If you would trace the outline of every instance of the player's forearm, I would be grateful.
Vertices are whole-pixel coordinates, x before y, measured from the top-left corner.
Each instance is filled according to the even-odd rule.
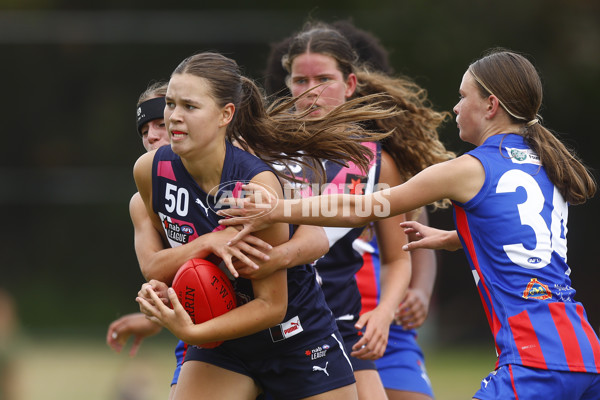
[[[154,279],[165,283],[171,285],[173,278],[181,266],[186,262],[192,258],[205,258],[209,256],[210,252],[206,243],[207,238],[203,238],[203,235],[188,243],[177,247],[160,250],[145,260],[139,260],[142,273],[147,281]]]
[[[264,302],[260,299],[255,299],[224,314],[200,324],[189,327],[185,330],[179,338],[188,344],[197,345],[224,340],[231,340],[251,335],[276,325],[282,321],[285,316],[285,308],[278,307],[274,308]]]
[[[462,243],[459,238],[458,234],[456,230],[452,231],[448,231],[447,242],[447,244],[446,249],[450,251],[455,251],[461,249],[462,249]]]
[[[173,332],[180,339],[189,344],[196,345],[218,341],[230,340],[250,335],[269,328],[281,323],[287,310],[287,293],[285,298],[283,298],[278,301],[273,301],[259,297],[224,314],[200,324],[187,327],[179,333]]]
[[[380,276],[381,288],[381,294],[378,307],[384,308],[390,311],[391,315],[390,322],[393,320],[396,309],[405,296],[411,280],[411,269],[410,262],[406,262],[405,260],[400,260],[389,264],[382,264],[381,277]]]
[[[278,202],[272,212],[267,215],[270,222],[285,222],[300,225],[310,225],[344,227],[356,227],[363,226],[370,222],[389,216],[389,209],[386,213],[375,193],[371,195],[330,195],[316,196],[300,199],[291,199]]]
[[[411,256],[412,274],[410,284],[410,288],[419,290],[429,298],[431,297],[437,272],[437,262],[435,252],[434,250],[426,249],[418,249],[411,252]]]
[[[311,263],[318,259],[328,252],[329,248],[329,244],[327,236],[321,227],[309,226],[303,225],[298,228],[290,240],[276,248],[281,251],[283,256],[281,260],[282,267],[287,268],[291,268],[298,265],[307,264]]]

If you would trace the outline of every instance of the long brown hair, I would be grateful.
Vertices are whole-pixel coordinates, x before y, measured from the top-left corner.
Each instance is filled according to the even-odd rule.
[[[586,167],[573,151],[569,149],[548,129],[542,125],[539,113],[542,102],[542,84],[538,73],[533,64],[520,54],[502,49],[492,49],[488,54],[471,64],[468,69],[478,84],[481,95],[486,97],[492,94],[499,99],[500,104],[508,114],[513,123],[522,125],[521,132],[515,132],[524,136],[529,146],[537,153],[550,180],[557,188],[566,201],[572,204],[582,204],[596,193],[596,184],[595,180]]]
[[[390,132],[369,132],[361,125],[362,121],[374,119],[387,118],[401,112],[384,103],[385,95],[372,95],[371,104],[366,105],[357,101],[342,105],[333,110],[326,118],[306,119],[292,111],[296,98],[289,98],[273,104],[267,108],[265,97],[261,89],[251,80],[241,75],[239,67],[235,61],[218,53],[204,52],[189,57],[180,63],[172,74],[190,74],[207,80],[210,84],[212,97],[220,107],[232,102],[236,109],[232,122],[227,126],[227,139],[238,142],[243,148],[251,151],[268,164],[278,160],[295,160],[314,170],[319,178],[323,178],[324,172],[320,159],[325,159],[342,164],[352,161],[366,171],[373,154],[360,142],[381,140],[388,136]],[[281,171],[280,176],[287,179],[286,174]]]
[[[308,22],[303,29],[290,40],[287,52],[282,59],[282,65],[290,74],[293,60],[298,56],[307,52],[322,54],[332,57],[337,63],[337,67],[345,79],[353,72],[357,77],[358,85],[352,99],[368,105],[373,99],[382,100],[372,95],[384,93],[383,103],[388,107],[393,107],[402,111],[386,118],[373,121],[375,131],[393,133],[381,141],[382,148],[391,155],[403,179],[407,180],[428,166],[455,158],[455,154],[447,150],[440,140],[437,131],[444,122],[451,119],[451,113],[435,111],[428,98],[427,91],[408,78],[390,75],[384,72],[374,70],[371,66],[370,60],[360,60],[356,52],[343,34],[331,26],[321,22]],[[445,207],[451,203],[447,200],[435,202],[434,206]],[[387,55],[383,50],[379,50],[378,54],[382,52]]]

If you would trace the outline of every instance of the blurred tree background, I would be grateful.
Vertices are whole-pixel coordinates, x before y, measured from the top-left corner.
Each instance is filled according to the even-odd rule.
[[[451,111],[458,99],[458,86],[467,65],[489,48],[499,46],[525,53],[540,70],[545,87],[544,122],[574,148],[597,175],[600,161],[596,153],[600,143],[594,115],[598,116],[600,80],[600,2],[593,0],[508,0],[501,2],[454,0],[321,1],[318,6],[309,3],[283,6],[273,1],[253,2],[230,1],[222,4],[182,0],[173,5],[159,1],[107,0],[97,6],[72,0],[23,1],[3,0],[0,10],[0,73],[6,93],[1,97],[6,144],[0,149],[0,206],[10,228],[1,232],[2,253],[0,284],[15,297],[23,330],[30,333],[65,333],[103,335],[110,320],[138,309],[134,298],[143,280],[134,253],[128,202],[135,189],[131,169],[143,149],[135,128],[134,115],[137,98],[151,80],[166,79],[182,59],[198,51],[216,50],[236,59],[248,75],[261,83],[270,45],[300,28],[308,18],[324,20],[350,19],[359,27],[375,34],[390,52],[395,72],[411,77],[427,89],[436,108]],[[491,340],[484,314],[463,253],[439,253],[440,266],[430,326],[435,340],[453,343]],[[600,276],[595,248],[599,218],[597,198],[584,205],[571,208],[569,242],[572,281],[594,327],[600,326],[600,303],[595,296]],[[449,148],[460,153],[471,148],[459,141],[455,122],[448,123],[440,134]],[[451,212],[441,211],[431,216],[433,226],[452,228]]]

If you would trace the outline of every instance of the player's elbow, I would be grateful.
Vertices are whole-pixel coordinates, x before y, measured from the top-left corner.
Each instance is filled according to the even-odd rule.
[[[365,215],[361,213],[353,213],[345,218],[344,220],[344,224],[343,225],[347,227],[361,227],[366,225],[375,219],[369,218],[369,215]]]
[[[264,315],[266,316],[267,321],[265,321],[268,326],[274,326],[280,324],[283,320],[287,312],[287,302],[269,302],[267,305],[267,310]]]
[[[279,324],[284,318],[287,312],[287,302],[283,303],[285,304],[277,304],[274,309],[273,312],[275,324]]]
[[[329,240],[325,231],[322,227],[316,227],[319,229],[313,230],[315,240],[314,243],[314,255],[315,260],[323,256],[329,252],[330,247]]]
[[[151,280],[157,280],[166,283],[170,285],[173,277],[165,274],[163,269],[159,268],[155,268],[150,265],[146,266],[142,266],[140,267],[142,274],[147,282]]]

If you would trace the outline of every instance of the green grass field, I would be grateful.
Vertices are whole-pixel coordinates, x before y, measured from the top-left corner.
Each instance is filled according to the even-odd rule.
[[[75,339],[28,339],[19,343],[12,353],[16,355],[15,382],[18,396],[15,400],[81,400],[166,400],[174,367],[173,349],[175,342],[168,336],[162,335],[146,341],[135,358],[131,358],[126,354],[116,354],[105,345],[103,336],[93,340]],[[438,400],[469,400],[478,387],[481,379],[486,376],[493,367],[495,359],[493,348],[485,347],[438,348],[424,348],[428,371]],[[124,397],[119,395],[119,391],[133,391],[137,396]]]

